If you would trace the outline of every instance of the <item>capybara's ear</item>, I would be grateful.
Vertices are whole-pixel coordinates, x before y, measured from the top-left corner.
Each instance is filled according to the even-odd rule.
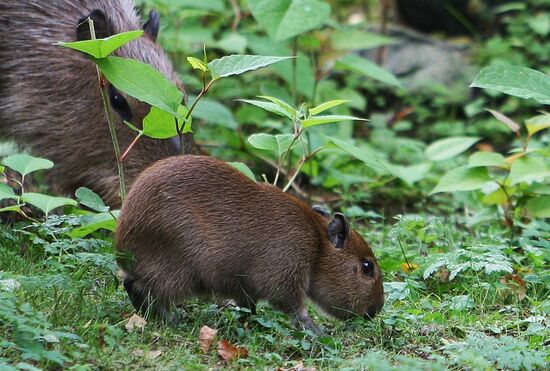
[[[88,15],[79,19],[77,27],[77,41],[87,40],[91,40],[90,25],[87,19],[91,19],[93,22],[95,33],[95,38],[100,39],[108,37],[113,35],[113,32],[111,24],[105,14],[100,9],[95,9]]]
[[[347,239],[348,239],[350,232],[349,228],[349,224],[346,217],[341,213],[336,213],[333,218],[330,222],[328,226],[328,233],[331,243],[337,248],[343,248]]]
[[[160,27],[160,17],[158,12],[154,11],[150,11],[148,21],[144,24],[143,29],[144,30],[146,34],[148,34],[153,41],[156,41],[157,38],[159,33]]]

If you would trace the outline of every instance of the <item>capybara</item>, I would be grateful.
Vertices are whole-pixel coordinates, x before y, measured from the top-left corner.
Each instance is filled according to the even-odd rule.
[[[186,297],[212,294],[236,300],[238,305],[250,307],[254,311],[257,300],[267,300],[275,307],[289,314],[295,323],[315,331],[316,327],[307,313],[306,301],[308,297],[326,312],[340,319],[345,319],[357,315],[371,317],[383,307],[384,299],[381,271],[370,247],[358,233],[350,229],[347,218],[339,212],[332,216],[318,208],[312,208],[302,201],[273,186],[254,182],[226,163],[210,157],[184,155],[161,160],[145,170],[137,179],[122,207],[116,234],[118,261],[124,276],[124,285],[135,308],[142,311],[148,308],[154,314],[166,317],[168,305],[180,302]]]
[[[81,186],[89,187],[98,193],[111,205],[120,206],[117,166],[94,63],[83,53],[54,45],[59,41],[76,41],[90,38],[89,25],[85,20],[89,17],[93,19],[97,38],[104,38],[113,34],[142,28],[132,0],[1,0],[0,5],[0,105],[0,134],[3,138],[15,140],[23,149],[30,150],[32,154],[50,159],[55,163],[48,180],[56,192],[69,193]],[[143,27],[145,34],[114,52],[117,56],[136,59],[151,65],[182,89],[172,66],[156,40],[159,28],[159,16],[153,11]],[[151,107],[130,97],[108,84],[104,87],[108,95],[121,148],[125,150],[136,135],[125,126],[124,119],[139,127]],[[177,141],[167,140],[163,141],[142,138],[125,161],[126,181],[130,185],[142,170],[157,160],[179,153]]]

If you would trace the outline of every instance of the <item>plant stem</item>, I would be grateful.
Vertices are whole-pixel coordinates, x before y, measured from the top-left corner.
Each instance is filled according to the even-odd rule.
[[[294,37],[293,41],[292,60],[292,97],[294,104],[295,107],[297,103],[297,45],[297,37]]]
[[[131,143],[126,150],[121,156],[120,158],[120,162],[123,162],[131,150],[142,136],[144,132],[140,132],[136,137]]]
[[[96,64],[96,71],[101,95],[110,133],[113,145],[117,166],[119,181],[119,195],[123,203],[126,196],[126,186],[124,176],[124,171],[122,161],[120,157],[121,153],[113,118],[108,101],[108,98],[103,85],[104,85],[102,76],[99,68]],[[88,23],[89,23],[91,39],[94,40],[96,39],[94,24],[92,19],[88,18]]]

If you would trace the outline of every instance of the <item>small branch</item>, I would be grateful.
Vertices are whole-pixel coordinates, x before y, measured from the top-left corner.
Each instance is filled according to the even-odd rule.
[[[242,18],[242,13],[238,3],[238,0],[230,0],[231,5],[234,13],[235,13],[235,17],[231,28],[235,32]]]
[[[131,143],[126,150],[122,155],[120,158],[120,162],[124,162],[124,161],[126,157],[134,146],[135,146],[139,139],[142,137],[143,133],[144,132],[140,132],[136,137]]]

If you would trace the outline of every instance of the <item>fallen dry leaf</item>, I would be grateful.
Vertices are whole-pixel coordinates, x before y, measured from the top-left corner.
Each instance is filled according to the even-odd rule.
[[[147,357],[149,359],[155,359],[159,357],[162,353],[162,351],[158,350],[154,350],[156,351],[152,351],[148,352]]]
[[[140,349],[137,349],[133,351],[132,354],[133,355],[137,357],[142,357],[144,355],[144,351]]]
[[[218,353],[223,360],[229,361],[240,358],[248,358],[248,351],[244,348],[235,346],[230,343],[226,340],[221,340],[218,344]]]
[[[203,326],[200,330],[199,337],[199,344],[200,348],[203,353],[207,353],[210,349],[215,340],[218,331],[207,326]]]
[[[145,319],[140,316],[136,314],[134,314],[128,321],[125,326],[127,332],[131,333],[135,329],[143,330],[147,322]]]
[[[316,371],[316,368],[314,367],[305,367],[302,362],[301,362],[296,365],[290,368],[278,368],[277,371]]]

